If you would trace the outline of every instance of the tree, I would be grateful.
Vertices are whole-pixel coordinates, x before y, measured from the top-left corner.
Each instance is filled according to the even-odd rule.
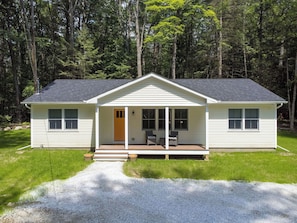
[[[78,33],[77,42],[77,46],[73,53],[73,59],[68,57],[66,61],[61,60],[62,65],[66,68],[64,71],[61,71],[60,75],[67,77],[72,77],[81,79],[98,78],[96,77],[104,78],[105,76],[102,72],[94,70],[100,62],[100,56],[98,53],[98,48],[95,48],[93,40],[86,26],[83,26],[82,30]],[[66,69],[70,67],[70,69]]]
[[[162,45],[171,44],[172,46],[172,58],[171,75],[172,79],[176,79],[176,56],[177,40],[177,36],[183,33],[184,29],[184,25],[180,22],[182,21],[180,17],[181,10],[184,5],[184,0],[173,0],[175,1],[169,0],[164,1],[162,0],[148,0],[145,2],[146,6],[146,10],[150,13],[152,26],[151,25],[152,34],[147,37],[145,41],[148,43],[154,42],[158,42]]]
[[[30,10],[27,10],[24,4],[24,0],[20,0],[21,13],[22,17],[22,22],[24,30],[26,34],[26,38],[28,54],[31,67],[33,75],[34,87],[35,92],[37,92],[39,88],[39,80],[37,72],[37,60],[36,53],[35,32],[35,27],[34,12],[34,8],[35,2],[32,0],[30,0]],[[29,15],[30,21],[28,21],[27,16],[28,15]]]
[[[142,65],[142,56],[144,40],[145,28],[145,17],[142,12],[142,10],[143,6],[140,5],[140,1],[138,0],[136,0],[133,12],[134,12],[135,24],[136,45],[137,57],[137,77],[141,77],[142,75],[143,70]]]

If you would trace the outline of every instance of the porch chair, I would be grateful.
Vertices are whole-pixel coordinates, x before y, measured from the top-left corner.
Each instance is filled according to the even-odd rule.
[[[169,137],[169,145],[172,146],[177,146],[178,144],[178,131],[171,131]]]
[[[146,139],[147,145],[153,144],[156,145],[156,136],[153,132],[152,130],[146,130]]]

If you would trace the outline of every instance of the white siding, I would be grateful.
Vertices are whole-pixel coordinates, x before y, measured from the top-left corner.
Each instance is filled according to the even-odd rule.
[[[95,125],[94,121],[95,105],[34,105],[34,103],[31,107],[32,139],[31,145],[36,148],[41,146],[45,147],[62,148],[62,147],[75,148],[75,147],[86,148],[94,147],[95,143],[94,134]],[[78,130],[49,130],[48,125],[48,109],[78,109]]]
[[[120,90],[104,97],[98,100],[98,104],[105,106],[194,106],[205,105],[205,99],[194,95],[179,88],[171,85],[167,83],[156,80],[144,80],[144,81]]]
[[[252,105],[249,104],[245,105],[209,105],[209,144],[210,148],[274,148],[275,146],[276,131],[275,130],[275,105]],[[259,108],[259,130],[228,130],[228,108]]]
[[[179,131],[179,144],[205,144],[205,107],[190,107],[188,110],[188,130]],[[145,130],[142,129],[142,107],[129,107],[129,112],[128,116],[129,122],[129,144],[145,144]],[[113,138],[114,134],[113,113],[114,107],[100,107],[100,144],[113,144],[114,142]],[[165,130],[158,130],[158,109],[164,109],[164,107],[145,107],[148,108],[156,109],[156,128],[154,132],[157,136],[157,142],[159,142],[160,137],[164,137]],[[170,107],[171,110],[177,107]],[[134,111],[134,114],[131,112]]]

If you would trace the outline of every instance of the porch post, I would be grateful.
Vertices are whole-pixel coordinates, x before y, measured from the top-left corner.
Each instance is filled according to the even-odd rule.
[[[209,114],[208,105],[206,105],[205,108],[205,130],[206,132],[205,137],[206,135],[205,146],[206,150],[209,150]]]
[[[165,147],[167,151],[169,148],[169,107],[165,107]]]
[[[128,108],[126,105],[125,110],[125,148],[127,151],[128,147]]]
[[[99,149],[100,142],[98,141],[100,140],[99,133],[99,107],[100,106],[96,105],[95,118],[95,149]]]

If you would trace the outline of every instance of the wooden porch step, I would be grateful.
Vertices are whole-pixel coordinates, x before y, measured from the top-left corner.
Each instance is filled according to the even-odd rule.
[[[98,161],[127,161],[128,157],[128,153],[127,152],[111,151],[104,151],[96,150],[94,154],[93,160]]]

